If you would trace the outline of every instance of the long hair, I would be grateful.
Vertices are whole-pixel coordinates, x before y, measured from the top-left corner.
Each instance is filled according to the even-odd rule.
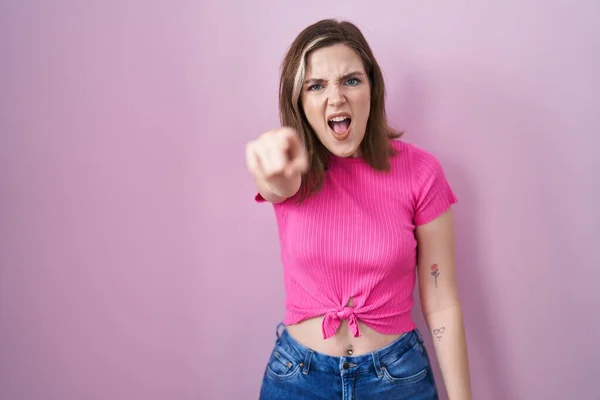
[[[361,59],[370,83],[371,94],[369,118],[367,122],[365,135],[360,145],[361,154],[366,163],[376,170],[386,171],[390,169],[389,157],[395,153],[389,140],[400,137],[402,133],[395,131],[388,125],[385,108],[385,87],[382,73],[370,47],[358,27],[347,21],[339,22],[333,19],[324,19],[305,28],[295,39],[288,50],[282,62],[279,91],[279,114],[282,125],[294,128],[302,138],[309,157],[309,170],[302,178],[299,196],[300,201],[319,191],[322,185],[329,158],[329,152],[315,134],[304,113],[301,102],[301,92],[305,76],[307,57],[313,50],[337,44],[345,44],[356,52]]]

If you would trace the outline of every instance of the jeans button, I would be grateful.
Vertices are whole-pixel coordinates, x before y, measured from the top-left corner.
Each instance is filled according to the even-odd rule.
[[[343,369],[347,370],[348,368],[349,370],[349,365],[350,367],[349,363],[345,362],[343,365]]]

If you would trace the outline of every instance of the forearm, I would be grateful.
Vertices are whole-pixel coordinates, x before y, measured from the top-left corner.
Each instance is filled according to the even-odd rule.
[[[256,177],[254,178],[257,189],[266,200],[273,203],[278,203],[296,194],[300,187],[301,183],[301,174],[297,173],[291,177],[283,179],[283,178],[275,180],[275,182],[271,183],[267,182],[263,177]]]
[[[435,351],[449,399],[450,400],[471,400],[470,377],[465,331],[460,304],[452,307],[426,314],[425,317],[427,323],[433,340]]]

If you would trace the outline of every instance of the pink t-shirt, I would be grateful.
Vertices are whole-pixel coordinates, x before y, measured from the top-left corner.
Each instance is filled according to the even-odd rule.
[[[427,223],[444,213],[457,200],[447,181],[440,162],[431,154],[411,144],[398,140],[391,140],[398,154],[391,158],[391,172],[381,172],[373,169],[360,158],[343,158],[332,155],[321,191],[299,204],[295,202],[295,196],[274,206],[278,228],[286,294],[286,313],[283,324],[293,324],[312,317],[324,315],[322,327],[323,338],[328,338],[335,334],[342,321],[347,321],[355,337],[360,335],[357,320],[383,334],[400,334],[416,328],[411,316],[416,275],[416,248],[415,227]],[[264,202],[259,193],[254,200]],[[346,307],[351,297],[354,307]]]

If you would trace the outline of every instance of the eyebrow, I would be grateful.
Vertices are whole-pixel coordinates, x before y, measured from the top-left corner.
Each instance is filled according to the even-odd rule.
[[[350,78],[359,77],[363,77],[365,73],[358,71],[353,71],[342,76],[341,80],[345,80]],[[315,79],[309,79],[305,80],[304,85],[313,84],[320,84],[326,82],[324,81],[326,80],[317,78]]]

